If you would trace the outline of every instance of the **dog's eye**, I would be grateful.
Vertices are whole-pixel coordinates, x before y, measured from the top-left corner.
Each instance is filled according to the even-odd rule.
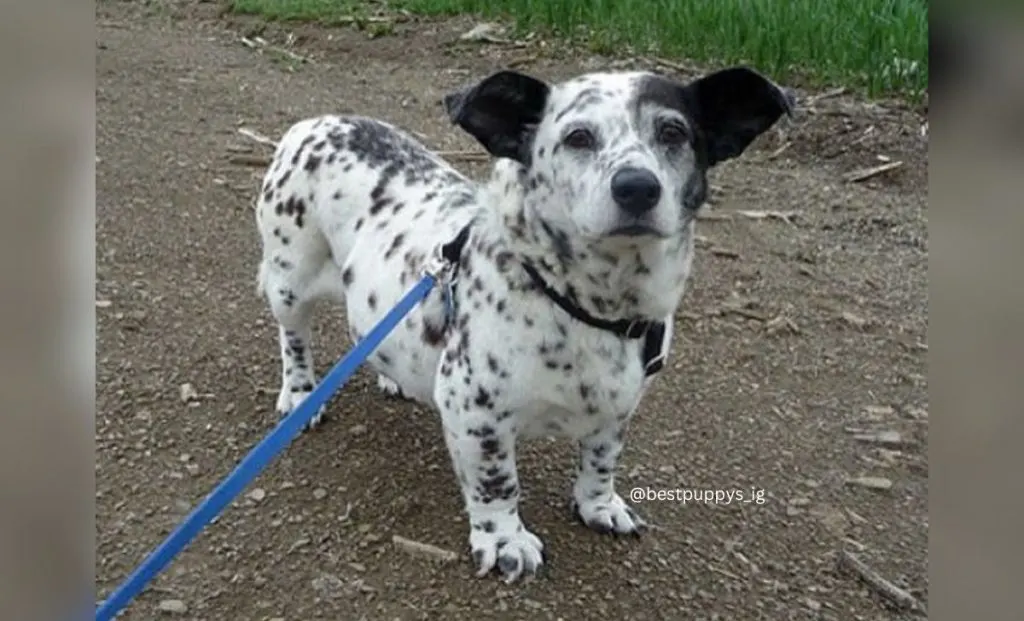
[[[678,124],[674,123],[666,123],[661,126],[658,131],[658,140],[663,144],[671,146],[677,146],[683,144],[687,141],[688,136],[685,128]]]
[[[591,131],[584,129],[576,129],[569,133],[564,139],[565,145],[573,149],[593,149],[596,143],[596,139],[594,135]]]

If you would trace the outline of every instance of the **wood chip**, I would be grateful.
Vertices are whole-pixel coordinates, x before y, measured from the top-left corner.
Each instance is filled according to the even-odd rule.
[[[728,305],[721,307],[721,314],[735,314],[750,319],[762,322],[767,321],[767,317],[762,313],[738,306]]]
[[[787,333],[797,335],[801,333],[799,326],[794,321],[787,317],[780,315],[766,322],[764,327],[767,333],[771,335]]]
[[[895,412],[894,408],[892,406],[882,405],[869,405],[864,408],[864,413],[867,418],[874,420],[880,420],[894,416]]]
[[[485,152],[465,150],[456,150],[454,151],[437,151],[434,153],[440,157],[453,160],[470,161],[487,161],[490,159],[490,155]]]
[[[658,57],[654,57],[649,59],[652,64],[659,65],[666,68],[672,69],[678,72],[686,74],[693,73],[693,69],[681,63]]]
[[[506,64],[509,68],[515,68],[524,66],[536,62],[539,58],[539,56],[534,54],[535,55],[529,55],[523,56],[509,60]]]
[[[256,167],[265,167],[270,165],[273,158],[262,156],[243,154],[236,154],[229,157],[229,162],[236,165]]]
[[[893,483],[890,479],[883,477],[865,476],[847,479],[845,484],[859,486],[881,491],[886,491],[892,489]]]
[[[738,259],[741,257],[740,253],[734,250],[729,249],[720,247],[711,247],[711,253],[715,256],[726,258],[734,259]]]
[[[857,170],[847,174],[843,177],[846,182],[861,182],[883,174],[898,169],[903,165],[903,161],[894,161],[876,166]]]
[[[157,607],[160,612],[168,614],[184,614],[188,612],[188,607],[182,600],[172,599],[167,599],[159,602]]]
[[[775,159],[779,157],[783,153],[791,147],[792,143],[791,141],[788,141],[768,155],[768,159]]]
[[[878,445],[893,448],[898,448],[910,446],[914,443],[903,437],[897,430],[885,430],[872,433],[864,433],[855,435],[854,439],[859,442]]]
[[[443,562],[453,562],[458,560],[459,555],[453,551],[445,549],[429,544],[408,539],[397,535],[392,535],[392,542],[401,549],[411,554],[425,557]]]
[[[837,566],[841,569],[852,572],[874,591],[894,605],[903,610],[908,610],[927,614],[925,606],[909,592],[897,586],[867,565],[854,554],[845,549],[839,551]]]
[[[858,329],[864,329],[870,324],[869,320],[861,317],[849,311],[842,311],[839,318],[846,323]]]
[[[501,31],[499,25],[492,23],[479,23],[470,30],[460,35],[458,40],[469,42],[494,43],[501,44],[509,41],[496,35]]]
[[[241,126],[237,131],[240,134],[256,142],[276,149],[277,145],[277,142],[263,135]]]

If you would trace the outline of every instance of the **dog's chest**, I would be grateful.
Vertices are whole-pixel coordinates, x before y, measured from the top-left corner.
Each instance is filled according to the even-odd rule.
[[[459,300],[461,308],[469,308],[467,330],[472,367],[497,373],[491,380],[497,384],[500,403],[494,409],[514,411],[519,434],[527,436],[546,435],[582,437],[630,417],[648,384],[641,357],[642,340],[625,339],[580,323],[542,297],[532,293],[512,292],[486,277],[495,287],[487,287]],[[495,313],[493,305],[477,304],[477,298],[507,300],[502,313]]]
[[[559,316],[558,310],[548,310],[552,330],[543,335],[538,344],[538,356],[533,366],[533,398],[530,407],[524,408],[522,430],[523,435],[556,434],[577,438],[588,435],[612,422],[621,423],[632,414],[641,398],[647,384],[637,340],[625,340],[581,324],[570,318]],[[569,334],[562,337],[564,327]]]

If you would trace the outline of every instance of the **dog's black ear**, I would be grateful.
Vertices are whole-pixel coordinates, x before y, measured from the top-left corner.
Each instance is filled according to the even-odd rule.
[[[451,122],[464,130],[481,143],[488,152],[497,157],[507,158],[526,163],[531,133],[541,119],[550,90],[549,86],[541,80],[513,71],[501,71],[486,78],[476,84],[444,96],[442,104]]]
[[[760,135],[769,128],[784,114],[791,116],[795,105],[793,95],[750,68],[739,66],[712,73],[689,84],[684,88],[696,121],[705,136],[709,166],[738,156]]]

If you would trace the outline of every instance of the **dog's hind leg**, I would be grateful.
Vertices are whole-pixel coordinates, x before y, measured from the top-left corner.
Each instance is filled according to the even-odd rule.
[[[340,276],[331,256],[330,248],[322,233],[309,224],[301,226],[292,218],[276,213],[271,205],[260,205],[260,228],[263,240],[263,256],[259,273],[259,285],[278,324],[281,365],[281,385],[275,408],[279,416],[285,416],[294,410],[309,394],[317,384],[312,348],[312,323],[316,304],[321,298],[337,296],[331,284],[340,282]],[[325,408],[321,407],[309,424],[309,428],[317,426],[322,420]]]

